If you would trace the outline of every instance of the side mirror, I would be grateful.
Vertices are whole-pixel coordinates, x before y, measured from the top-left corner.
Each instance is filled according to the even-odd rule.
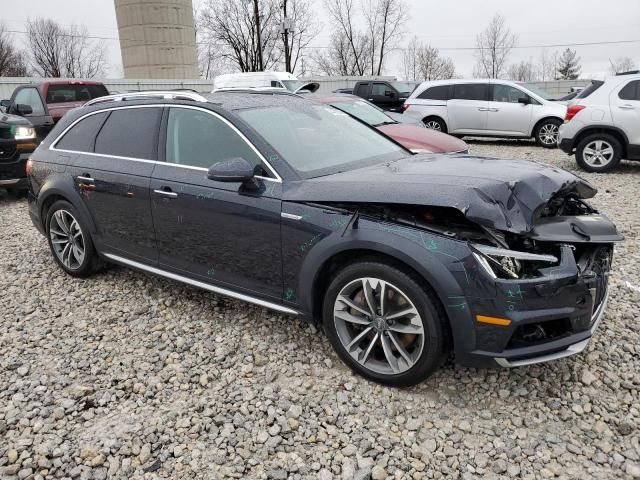
[[[531,99],[527,96],[526,97],[522,97],[518,98],[518,103],[526,105],[528,105],[531,103]]]
[[[395,92],[388,90],[385,91],[385,96],[392,98],[395,97]]]
[[[234,183],[237,182],[246,183],[252,181],[254,177],[254,169],[252,165],[243,158],[239,157],[231,158],[231,159],[215,163],[208,170],[207,178],[214,181]]]
[[[11,102],[9,99],[2,99],[4,100],[0,100],[0,107],[4,107],[5,108],[9,107],[9,106]]]
[[[15,107],[15,111],[18,115],[22,116],[32,114],[33,111],[31,106],[26,104],[16,104]]]

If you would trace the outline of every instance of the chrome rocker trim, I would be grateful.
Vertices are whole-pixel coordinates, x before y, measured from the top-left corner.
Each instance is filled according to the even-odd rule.
[[[588,344],[591,337],[569,346],[566,350],[538,357],[529,358],[521,360],[511,361],[505,358],[494,357],[494,359],[499,366],[509,368],[524,366],[551,361],[571,356],[582,352]],[[593,334],[597,328],[605,312],[609,296],[609,287],[607,287],[604,298],[599,307],[593,315],[594,321],[589,333]]]
[[[256,298],[224,288],[218,287],[170,272],[141,263],[121,257],[116,255],[105,253],[104,256],[113,261],[177,281],[209,291],[251,303],[287,314],[298,315],[298,311],[281,305]]]

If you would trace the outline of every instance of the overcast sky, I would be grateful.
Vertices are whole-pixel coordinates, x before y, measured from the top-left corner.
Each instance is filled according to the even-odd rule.
[[[583,77],[600,76],[606,72],[609,58],[630,56],[640,68],[640,0],[569,0],[550,2],[523,0],[405,0],[409,7],[409,17],[404,44],[414,35],[440,49],[442,54],[453,58],[459,75],[470,76],[475,62],[473,50],[464,49],[475,46],[475,34],[484,29],[494,14],[499,13],[506,17],[509,28],[517,34],[519,46],[604,42],[627,40],[639,40],[635,43],[574,46],[582,60]],[[10,30],[24,30],[26,19],[38,16],[49,17],[64,25],[85,24],[92,36],[113,37],[113,40],[101,40],[107,45],[110,66],[108,76],[113,78],[122,77],[121,59],[117,39],[118,34],[113,0],[0,0],[0,19]],[[314,0],[317,17],[323,24],[322,32],[313,42],[313,46],[327,46],[329,38],[329,20],[323,10],[321,0]],[[531,59],[538,61],[542,48],[517,48],[512,53],[508,63]],[[388,74],[401,76],[401,66],[397,52],[387,66]],[[549,47],[548,53],[567,47]],[[24,35],[15,34],[15,39],[24,40]],[[207,0],[193,0],[197,6]]]

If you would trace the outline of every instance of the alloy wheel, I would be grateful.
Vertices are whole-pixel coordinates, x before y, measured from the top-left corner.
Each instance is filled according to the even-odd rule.
[[[586,145],[583,151],[583,158],[586,164],[592,167],[602,167],[608,165],[613,160],[615,152],[613,146],[605,140],[594,140]]]
[[[342,288],[335,300],[333,314],[334,322],[339,339],[346,351],[363,367],[377,373],[391,375],[402,373],[412,368],[421,356],[425,341],[424,325],[420,314],[407,295],[394,285],[378,278],[360,278],[350,282]]]
[[[61,209],[56,211],[51,217],[49,227],[49,234],[53,250],[58,259],[64,266],[70,270],[77,270],[83,263],[86,253],[84,238],[82,231],[77,221],[70,212]]]
[[[438,121],[434,120],[430,120],[424,123],[424,124],[426,128],[432,129],[438,131],[442,131],[442,127],[440,123]]]
[[[558,125],[553,123],[549,123],[541,126],[539,133],[539,138],[541,142],[545,145],[555,145],[557,142],[559,129]]]

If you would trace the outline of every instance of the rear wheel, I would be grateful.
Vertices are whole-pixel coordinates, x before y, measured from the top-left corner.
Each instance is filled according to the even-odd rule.
[[[422,120],[425,127],[431,129],[445,133],[447,133],[447,127],[445,123],[441,118],[437,117],[428,117]]]
[[[372,261],[353,264],[340,271],[330,284],[324,300],[323,315],[325,331],[336,352],[351,369],[374,381],[391,386],[410,386],[421,382],[440,366],[445,356],[447,341],[443,312],[434,298],[418,284],[414,278],[396,267]]]
[[[52,205],[47,214],[46,225],[47,236],[50,248],[58,265],[70,275],[78,277],[85,277],[91,274],[98,262],[98,258],[87,227],[82,222],[74,206],[65,200],[59,200]]]
[[[618,165],[622,157],[622,147],[618,139],[611,135],[606,133],[595,133],[584,138],[579,142],[576,151],[576,159],[579,166],[583,169],[590,172],[606,172],[611,170]]]
[[[562,123],[559,119],[550,118],[542,121],[536,128],[534,134],[535,139],[538,144],[546,148],[556,148],[557,144],[559,128]]]

